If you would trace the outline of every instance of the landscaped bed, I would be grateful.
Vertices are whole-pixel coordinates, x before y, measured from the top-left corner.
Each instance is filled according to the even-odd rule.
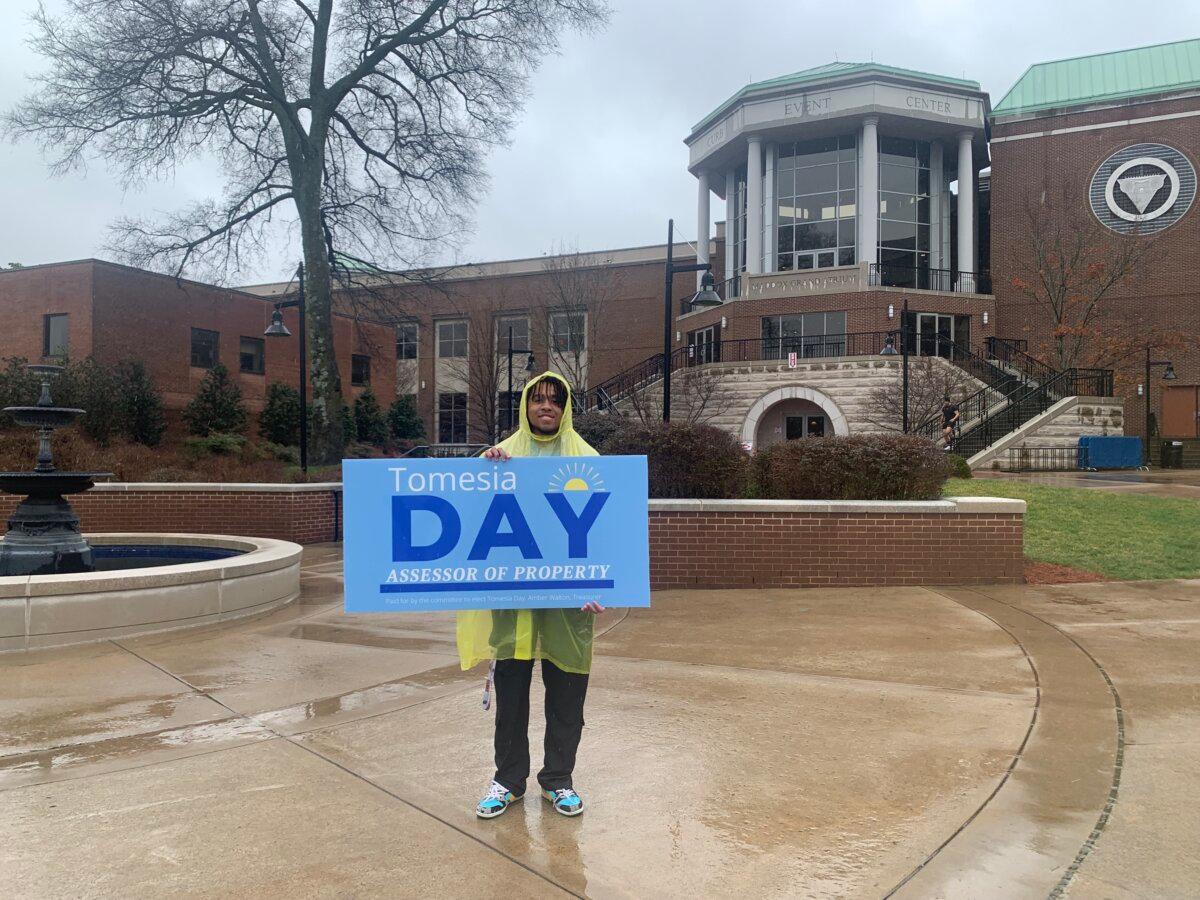
[[[1200,502],[1184,499],[1121,494],[1076,488],[1043,486],[992,479],[972,480],[952,479],[943,487],[945,496],[994,496],[1026,500],[1028,506],[1025,521],[1025,555],[1036,563],[1048,563],[1096,574],[1115,580],[1143,580],[1200,577]],[[1035,565],[1030,581],[1045,583],[1064,580],[1063,574],[1041,566],[1043,578]]]

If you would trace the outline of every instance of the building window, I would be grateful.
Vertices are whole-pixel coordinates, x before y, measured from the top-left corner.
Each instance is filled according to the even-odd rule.
[[[564,312],[552,313],[550,317],[551,335],[551,346],[554,351],[562,353],[581,353],[587,351],[586,330],[587,313],[581,310]]]
[[[414,360],[418,358],[418,322],[406,322],[397,326],[396,335],[396,356],[398,360]]]
[[[514,430],[519,426],[519,406],[522,392],[518,390],[512,392],[502,391],[498,393],[497,420],[499,427],[505,431]]]
[[[929,288],[930,216],[930,150],[927,142],[881,136],[879,152],[879,257],[882,285]]]
[[[514,352],[530,352],[530,337],[529,320],[527,316],[505,316],[497,319],[496,330],[496,349],[498,353],[506,353],[509,348],[509,332],[511,327],[512,341],[511,345]]]
[[[437,328],[437,354],[439,358],[462,358],[467,356],[468,350],[468,322],[464,320],[438,322]]]
[[[370,383],[371,367],[371,359],[369,355],[352,354],[352,365],[351,380],[352,386],[365,386]]]
[[[467,437],[467,394],[462,392],[438,394],[438,443],[466,443]]]
[[[218,358],[219,332],[196,328],[191,328],[191,366],[199,368],[211,369],[217,364]]]
[[[813,358],[846,355],[846,313],[841,311],[770,316],[762,318],[763,359],[783,359],[793,352],[803,358]]]
[[[43,357],[67,357],[69,347],[68,338],[68,314],[51,314],[43,316]]]
[[[265,370],[264,353],[264,343],[263,339],[244,336],[240,338],[239,357],[240,372],[254,374],[264,374]]]
[[[779,145],[776,169],[778,271],[810,269],[854,264],[856,257],[857,172],[855,135],[849,135]]]

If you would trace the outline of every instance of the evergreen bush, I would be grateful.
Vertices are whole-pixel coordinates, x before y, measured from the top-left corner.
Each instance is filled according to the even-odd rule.
[[[727,431],[708,425],[685,423],[667,423],[653,426],[632,426],[614,433],[604,444],[605,455],[646,455],[648,459],[649,495],[654,498],[695,498],[722,499],[741,498],[746,490],[749,460],[748,455],[736,438]]]
[[[136,360],[130,360],[119,364],[117,376],[119,384],[120,400],[119,416],[121,429],[130,440],[149,447],[158,446],[167,428],[162,397],[155,387],[143,363]]]
[[[120,427],[122,394],[119,376],[116,371],[103,367],[90,357],[72,365],[69,370],[73,376],[75,391],[74,402],[86,412],[79,420],[79,426],[94,442],[105,447]],[[53,382],[51,387],[53,395],[54,389]]]
[[[343,444],[347,445],[356,441],[357,435],[357,430],[353,412],[350,406],[343,403],[341,407],[341,418],[343,438]]]
[[[298,390],[281,382],[271,382],[267,388],[265,403],[259,419],[259,434],[267,441],[274,444],[288,446],[298,446],[300,437],[300,399]]]
[[[424,424],[417,411],[413,395],[406,394],[398,397],[391,405],[387,414],[387,420],[388,430],[392,438],[402,441],[412,441],[423,439],[426,435]]]
[[[959,455],[951,453],[947,453],[946,458],[951,467],[951,477],[968,479],[973,477],[973,473],[966,459]]]
[[[4,360],[0,372],[0,410],[6,407],[31,405],[36,402],[39,392],[39,381],[26,370],[27,359],[12,357]],[[0,429],[14,427],[15,423],[9,415],[0,412]]]
[[[608,444],[634,425],[630,420],[618,414],[609,412],[591,412],[574,418],[573,423],[576,431],[595,449],[602,454],[606,453]]]
[[[223,364],[217,363],[205,376],[197,394],[185,408],[183,416],[191,434],[203,437],[213,433],[240,433],[244,431],[247,415],[239,386],[231,380],[228,370]]]
[[[772,499],[863,500],[932,500],[940,498],[943,485],[951,473],[951,465],[946,453],[925,438],[909,435],[855,435],[783,442],[757,452],[752,460],[757,496]]]
[[[211,455],[222,456],[232,455],[241,453],[246,444],[246,439],[243,435],[230,433],[211,432],[207,435],[191,437],[185,440],[184,444],[190,454],[197,458]]]
[[[368,388],[355,399],[354,406],[354,421],[356,437],[359,442],[380,446],[388,439],[388,426],[382,410],[374,393]]]

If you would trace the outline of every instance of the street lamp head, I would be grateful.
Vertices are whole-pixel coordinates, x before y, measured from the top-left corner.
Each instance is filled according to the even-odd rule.
[[[715,280],[710,269],[704,272],[701,281],[701,290],[694,295],[690,302],[691,308],[708,308],[721,305],[723,301],[714,289]]]
[[[884,348],[880,351],[880,355],[898,355],[898,351],[895,346],[895,338],[889,334],[885,340]]]
[[[527,357],[525,368],[526,374],[532,375],[536,368],[536,360],[534,355],[531,351]]]
[[[264,333],[264,336],[289,337],[291,333],[284,324],[281,310],[277,308],[273,310],[271,323]]]
[[[1162,378],[1167,381],[1171,381],[1176,380],[1177,377],[1172,363],[1168,362]]]

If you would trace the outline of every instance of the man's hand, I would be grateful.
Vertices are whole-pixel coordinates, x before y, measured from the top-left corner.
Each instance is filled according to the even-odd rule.
[[[511,458],[510,454],[498,445],[489,448],[484,454],[484,458],[493,461],[505,462]]]
[[[599,602],[592,601],[585,604],[581,608],[582,611],[594,613],[595,614],[603,613],[605,609]]]

